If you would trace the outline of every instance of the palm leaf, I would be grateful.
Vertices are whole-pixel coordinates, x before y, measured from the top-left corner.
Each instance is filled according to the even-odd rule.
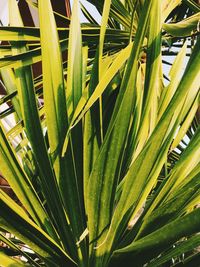
[[[182,262],[191,266],[199,261],[199,254],[195,249],[199,244],[199,180],[200,169],[199,130],[199,98],[200,60],[198,31],[199,5],[192,0],[141,1],[137,0],[89,1],[101,16],[101,23],[97,24],[95,15],[81,3],[81,7],[88,21],[80,23],[79,1],[74,1],[72,12],[68,1],[66,1],[66,15],[61,15],[54,11],[50,1],[26,1],[38,13],[40,27],[24,27],[16,1],[10,0],[10,26],[0,28],[0,61],[1,83],[5,93],[0,100],[0,170],[16,197],[17,203],[6,194],[6,188],[1,185],[0,198],[0,231],[14,234],[13,240],[0,235],[6,247],[0,250],[4,266],[74,266],[103,267],[126,266],[160,266],[164,264],[179,266]],[[66,27],[60,28],[56,25],[57,17],[66,23]]]

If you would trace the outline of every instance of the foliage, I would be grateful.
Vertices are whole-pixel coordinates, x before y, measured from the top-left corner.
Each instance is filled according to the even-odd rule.
[[[0,104],[9,103],[8,108],[0,114],[0,171],[7,180],[20,202],[16,203],[0,188],[0,226],[2,231],[14,234],[17,238],[8,238],[1,234],[0,240],[9,247],[0,250],[1,266],[69,266],[112,267],[123,266],[125,261],[127,266],[162,266],[166,263],[172,265],[174,261],[198,262],[199,254],[193,255],[192,251],[200,245],[199,224],[200,211],[197,207],[200,201],[200,121],[197,115],[200,99],[199,89],[200,71],[200,48],[199,30],[200,8],[195,1],[149,0],[121,0],[88,1],[96,7],[101,16],[101,26],[82,3],[81,9],[89,22],[79,24],[79,1],[74,1],[71,18],[66,18],[66,26],[70,22],[70,28],[57,28],[50,0],[38,0],[37,5],[30,1],[26,1],[38,10],[40,24],[40,28],[24,27],[20,15],[16,1],[10,0],[10,25],[0,29],[0,40],[8,43],[0,45],[0,68],[2,80],[7,92],[6,96],[1,98]],[[5,120],[10,114],[14,114],[15,124],[9,130],[5,126]],[[33,67],[41,62],[43,75],[33,76]],[[187,253],[191,257],[184,259],[180,256]],[[170,72],[166,73],[166,65],[170,65]],[[16,255],[24,256],[17,259],[10,257]],[[185,59],[187,55],[187,67]]]

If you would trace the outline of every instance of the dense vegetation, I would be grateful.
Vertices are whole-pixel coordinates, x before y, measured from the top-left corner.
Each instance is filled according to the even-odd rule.
[[[0,99],[0,105],[7,103],[7,107],[0,115],[0,172],[15,193],[15,199],[0,188],[0,239],[5,246],[0,248],[1,266],[48,266],[111,267],[124,266],[129,267],[156,266],[196,266],[200,261],[200,254],[196,249],[200,244],[200,209],[197,208],[200,201],[200,118],[198,109],[200,101],[199,83],[200,79],[200,42],[199,35],[200,7],[197,1],[189,0],[97,0],[89,0],[97,9],[102,18],[99,26],[93,13],[85,7],[83,2],[80,6],[88,22],[80,24],[79,5],[78,1],[74,0],[71,18],[61,17],[66,23],[66,27],[61,28],[56,25],[54,16],[62,16],[52,11],[51,0],[26,1],[38,11],[40,27],[24,27],[20,15],[16,0],[9,0],[10,25],[0,29],[0,69],[1,79],[7,94]],[[14,124],[10,127],[5,127],[10,114],[14,114]],[[34,67],[42,65],[42,74],[33,74]],[[5,233],[12,233],[15,238],[9,238]],[[69,1],[66,1],[69,12]]]

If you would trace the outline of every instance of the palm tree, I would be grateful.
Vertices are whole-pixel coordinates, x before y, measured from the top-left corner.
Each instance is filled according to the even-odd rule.
[[[64,17],[53,11],[50,0],[26,1],[38,11],[40,27],[24,27],[16,0],[9,0],[10,26],[1,28],[0,39],[5,42],[0,47],[0,67],[2,82],[7,94],[0,100],[0,104],[7,103],[7,109],[0,113],[0,171],[18,198],[17,202],[0,189],[0,239],[6,246],[0,250],[1,266],[78,266],[82,267],[153,266],[171,266],[175,263],[185,262],[192,267],[199,262],[199,252],[195,249],[200,245],[199,226],[200,172],[200,132],[198,112],[199,103],[200,55],[199,25],[200,7],[195,1],[121,0],[89,1],[98,11],[101,17],[101,25],[97,23],[95,16],[81,2],[81,9],[88,22],[80,23],[78,0],[74,0],[71,17]],[[14,114],[14,126],[8,129],[5,126],[5,120],[10,114]],[[57,27],[54,16],[62,17],[67,27]],[[42,64],[42,73],[32,75],[35,64]],[[67,1],[67,14],[71,15],[69,1]],[[2,233],[11,233],[15,238],[8,238]]]

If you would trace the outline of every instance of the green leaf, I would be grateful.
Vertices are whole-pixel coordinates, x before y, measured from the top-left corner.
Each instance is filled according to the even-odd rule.
[[[78,6],[78,2],[79,1],[75,0],[73,4],[72,16],[71,19],[69,33],[68,57],[68,64],[67,83],[67,87],[66,91],[67,97],[71,99],[72,103],[69,103],[68,110],[72,109],[74,111],[82,95],[82,40],[81,31],[78,12],[79,11]],[[72,105],[72,108],[69,106]]]
[[[61,146],[64,141],[64,138],[66,134],[68,123],[65,89],[61,53],[59,42],[58,35],[50,1],[45,2],[41,0],[38,3],[40,22],[41,44],[42,51],[43,83],[43,89],[45,110],[49,143],[52,162],[60,192],[67,214],[68,219],[73,232],[71,237],[68,232],[67,240],[65,237],[64,239],[68,248],[73,251],[73,256],[77,259],[79,253],[80,263],[87,254],[84,242],[79,247],[77,250],[76,243],[85,229],[85,223],[84,212],[81,208],[81,203],[78,185],[77,175],[74,162],[73,149],[72,143],[68,149],[65,157],[61,157]],[[51,30],[51,36],[49,36],[49,28],[45,27],[47,22]],[[64,229],[67,222],[63,224],[62,228]],[[80,84],[82,88],[82,78]]]
[[[4,27],[1,26],[0,36],[0,40],[5,41],[17,41],[21,42],[32,41],[39,41],[39,29],[35,28],[27,27],[8,27],[4,26]]]
[[[27,253],[22,250],[10,240],[0,233],[0,240],[4,243],[10,248],[8,249],[12,249],[14,252],[18,252],[18,254],[25,257],[28,261],[29,262],[33,265],[31,266],[39,267],[39,263],[38,265],[37,262],[34,261]]]
[[[102,64],[103,58],[102,60],[103,54],[103,49],[105,38],[106,29],[109,17],[110,8],[112,0],[105,0],[104,3],[103,7],[103,11],[101,20],[101,24],[99,40],[99,48],[97,51],[99,54],[99,66],[98,70],[99,80],[101,79],[103,72],[103,62]],[[101,139],[103,142],[103,120],[102,101],[102,96],[100,96],[99,101],[99,113],[100,131]]]
[[[114,0],[112,3],[110,12],[110,16],[114,18],[117,22],[121,24],[126,28],[129,30],[130,28],[131,22],[131,18],[130,14],[121,1],[119,1]]]
[[[157,100],[160,94],[162,87],[162,82],[161,53],[161,7],[157,0],[153,2],[151,9],[151,13],[149,21],[149,31],[147,37],[148,38],[147,45],[147,50],[146,54],[147,60],[145,72],[145,79],[143,100],[142,107],[142,111],[140,125],[135,142],[135,149],[137,149],[134,155],[134,159],[138,155],[143,146],[147,139],[151,134],[156,125],[157,117],[158,102]]]
[[[30,42],[34,41],[39,42],[40,40],[40,32],[39,28],[35,27],[34,28],[30,27],[5,26],[1,26],[0,29],[1,29],[0,34],[0,40],[5,41],[26,42]],[[95,25],[95,26],[91,25],[93,26],[82,25],[81,29],[82,31],[83,42],[85,43],[92,44],[98,44],[99,39],[100,27]],[[109,27],[106,31],[105,38],[106,42],[110,42],[112,43],[117,41],[118,43],[126,41],[129,42],[129,32],[124,30],[114,29],[109,29]],[[63,40],[69,37],[69,28],[57,28],[60,39],[61,40]],[[87,37],[89,36],[90,38]]]
[[[28,245],[40,256],[48,263],[54,266],[59,262],[67,262],[70,266],[74,266],[73,261],[69,257],[56,243],[53,239],[52,239],[40,228],[31,220],[27,216],[24,216],[22,212],[14,208],[16,205],[13,201],[3,194],[1,194],[0,205],[0,227],[7,231],[12,233],[20,239],[26,244]],[[12,220],[9,219],[12,218]]]
[[[131,215],[133,214],[133,210],[136,214],[135,205],[137,200],[139,200],[142,193],[145,185],[148,181],[149,176],[159,154],[162,145],[164,141],[169,136],[168,145],[169,146],[176,128],[179,122],[180,117],[176,113],[176,117],[172,120],[175,111],[181,113],[181,108],[184,104],[184,100],[188,92],[193,88],[194,92],[198,93],[199,87],[197,82],[200,77],[200,71],[198,67],[200,58],[200,52],[198,48],[200,39],[197,43],[193,52],[193,56],[189,62],[184,75],[174,96],[167,109],[160,120],[148,141],[144,147],[142,151],[136,159],[131,166],[129,171],[125,178],[123,189],[122,193],[114,213],[109,231],[109,235],[107,236],[108,252],[112,243],[112,242],[116,241],[126,228]]]
[[[172,11],[173,10],[181,4],[181,0],[166,0],[162,1],[162,22],[164,22]]]
[[[84,136],[83,145],[84,156],[83,160],[84,182],[84,197],[85,205],[87,205],[87,193],[89,177],[97,157],[99,153],[99,151],[101,144],[101,138],[99,128],[100,127],[99,122],[99,108],[98,104],[100,103],[95,103],[89,111],[85,114],[83,128],[83,138]],[[97,51],[91,73],[91,78],[89,84],[86,101],[92,95],[98,83],[99,78],[98,73],[99,62],[98,61],[98,53]]]
[[[196,1],[190,0],[183,0],[184,3],[195,12],[199,12],[200,11],[200,7],[199,7],[198,3],[194,2]]]
[[[131,117],[132,108],[135,100],[135,86],[137,74],[137,67],[140,49],[143,43],[144,36],[146,31],[146,27],[149,13],[151,2],[147,2],[140,19],[139,27],[127,66],[123,79],[120,90],[111,121],[99,154],[89,179],[88,186],[87,210],[88,218],[89,236],[95,251],[97,262],[95,266],[100,266],[102,263],[104,252],[100,251],[106,249],[101,245],[106,237],[106,230],[111,220],[111,214],[113,210],[114,201],[114,197],[118,180],[117,172],[120,166],[121,155],[123,154],[124,146],[129,128],[129,125]],[[96,240],[98,236],[102,237]],[[110,192],[110,188],[112,188],[112,192]]]
[[[28,178],[25,174],[20,165],[13,151],[8,142],[2,129],[2,124],[0,127],[0,160],[1,172],[8,181],[14,190],[16,194],[32,217],[43,229],[47,227],[47,229],[51,231],[51,224],[39,199],[35,191]]]
[[[186,53],[187,48],[187,44],[185,41],[185,43],[178,54],[170,70],[169,75],[170,80],[170,84],[166,87],[165,88],[162,93],[160,102],[159,109],[158,119],[160,119],[161,116],[166,109],[176,90],[179,83],[181,79],[184,66],[185,62],[184,61]]]
[[[175,257],[180,256],[185,253],[193,250],[199,246],[200,244],[200,238],[199,234],[197,234],[185,240],[179,242],[171,249],[167,252],[163,253],[161,257],[160,257],[148,264],[149,266],[150,267],[155,267],[162,266],[163,263],[165,263]],[[187,259],[184,259],[184,264],[187,264],[188,267],[187,260]],[[193,266],[195,266],[194,264]]]
[[[103,93],[112,79],[117,73],[121,68],[127,59],[129,58],[132,47],[132,43],[131,43],[123,50],[118,54],[112,64],[107,70],[104,74],[99,82],[88,100],[86,95],[83,91],[83,94],[75,111],[72,119],[70,123],[69,127],[63,146],[62,153],[63,157],[65,153],[68,145],[70,129],[74,127],[75,125],[79,123],[86,113],[93,105]]]
[[[21,107],[22,114],[25,127],[25,131],[33,149],[39,172],[40,179],[41,183],[47,202],[48,207],[52,207],[49,210],[48,217],[44,219],[48,222],[49,220],[49,233],[60,243],[57,232],[54,225],[59,225],[58,230],[60,232],[63,245],[68,248],[72,249],[72,236],[71,231],[68,224],[64,209],[59,192],[52,166],[44,139],[39,116],[36,99],[32,73],[30,66],[24,66],[23,65],[15,70],[16,78],[16,83],[18,91]],[[23,52],[28,51],[24,43],[15,43],[12,48],[14,53]],[[11,1],[13,8],[12,10],[18,9],[16,1]],[[15,23],[19,23],[17,17],[15,22]],[[38,207],[35,205],[33,205],[33,209]],[[66,239],[70,241],[67,245]],[[44,228],[45,224],[44,222],[42,226]],[[65,223],[68,227],[64,227]],[[15,17],[13,15],[13,20]],[[69,245],[71,242],[71,246]]]
[[[143,221],[144,221],[140,227],[140,230],[139,230],[135,239],[139,239],[152,232],[160,228],[166,224],[170,222],[175,218],[181,216],[186,211],[186,207],[191,203],[192,203],[193,199],[196,198],[199,193],[199,179],[200,175],[198,173],[196,176],[192,177],[192,180],[188,182],[184,187],[180,186],[180,189],[173,191],[173,195],[171,194],[170,198],[163,203],[162,203],[149,215],[144,216]],[[147,213],[148,215],[148,211],[147,209]]]
[[[174,140],[171,146],[171,150],[173,150],[181,141],[184,137],[186,133],[194,118],[199,106],[200,102],[200,93],[195,100],[194,103],[188,113],[187,116],[184,121],[179,130],[177,135]]]
[[[102,69],[102,64],[103,48],[104,42],[106,30],[108,20],[109,16],[110,9],[111,3],[113,1],[109,0],[105,0],[104,2],[102,18],[101,23],[100,35],[99,40],[99,51],[98,49],[99,55],[99,78],[101,78],[103,70]]]
[[[198,25],[200,18],[200,12],[199,12],[195,14],[186,19],[176,23],[164,23],[163,25],[163,29],[168,33],[173,36],[178,37],[186,37],[190,35],[196,34],[199,30],[198,29]]]
[[[85,7],[84,3],[81,3],[80,1],[81,10],[86,18],[90,23],[98,25],[98,22],[97,22],[92,14],[90,14],[89,10]]]
[[[1,265],[3,267],[20,267],[31,266],[29,265],[28,265],[19,261],[19,260],[14,259],[8,256],[4,253],[0,251]]]
[[[131,264],[134,260],[136,266],[140,266],[145,263],[149,260],[158,255],[165,249],[181,238],[198,232],[200,230],[199,223],[200,209],[197,209],[190,213],[168,224],[154,232],[144,237],[124,248],[115,251],[114,253],[113,262],[110,263],[115,265],[116,267],[123,263],[125,259],[129,259],[127,262],[127,266],[131,266]],[[114,264],[116,259],[116,265]]]
[[[151,206],[150,207],[147,214],[154,210],[157,205],[159,204],[159,205],[163,202],[167,201],[171,196],[172,195],[173,196],[175,190],[179,188],[183,183],[184,186],[185,180],[189,182],[192,178],[192,177],[196,175],[196,167],[198,171],[198,169],[199,161],[199,156],[200,150],[197,144],[198,144],[199,140],[199,129],[198,131],[193,139],[190,144],[184,152],[182,156],[173,169],[170,175],[170,179],[168,179],[165,185],[159,192],[154,199]],[[194,170],[194,175],[193,172],[189,176],[190,170]]]
[[[83,89],[83,79],[84,81],[83,72],[83,56],[82,39],[80,23],[78,13],[79,15],[79,8],[78,1],[74,1],[71,19],[70,25],[69,38],[68,52],[67,75],[67,81],[66,96],[68,100],[67,103],[68,114],[74,114],[77,107],[82,96]],[[83,147],[82,136],[82,127],[81,122],[76,128],[72,130],[71,146],[72,148],[73,158],[75,171],[74,176],[76,176],[77,181],[78,193],[80,196],[80,203],[83,198],[82,186],[83,182],[82,180],[83,174],[83,164],[82,151]],[[71,116],[69,116],[70,121]]]

